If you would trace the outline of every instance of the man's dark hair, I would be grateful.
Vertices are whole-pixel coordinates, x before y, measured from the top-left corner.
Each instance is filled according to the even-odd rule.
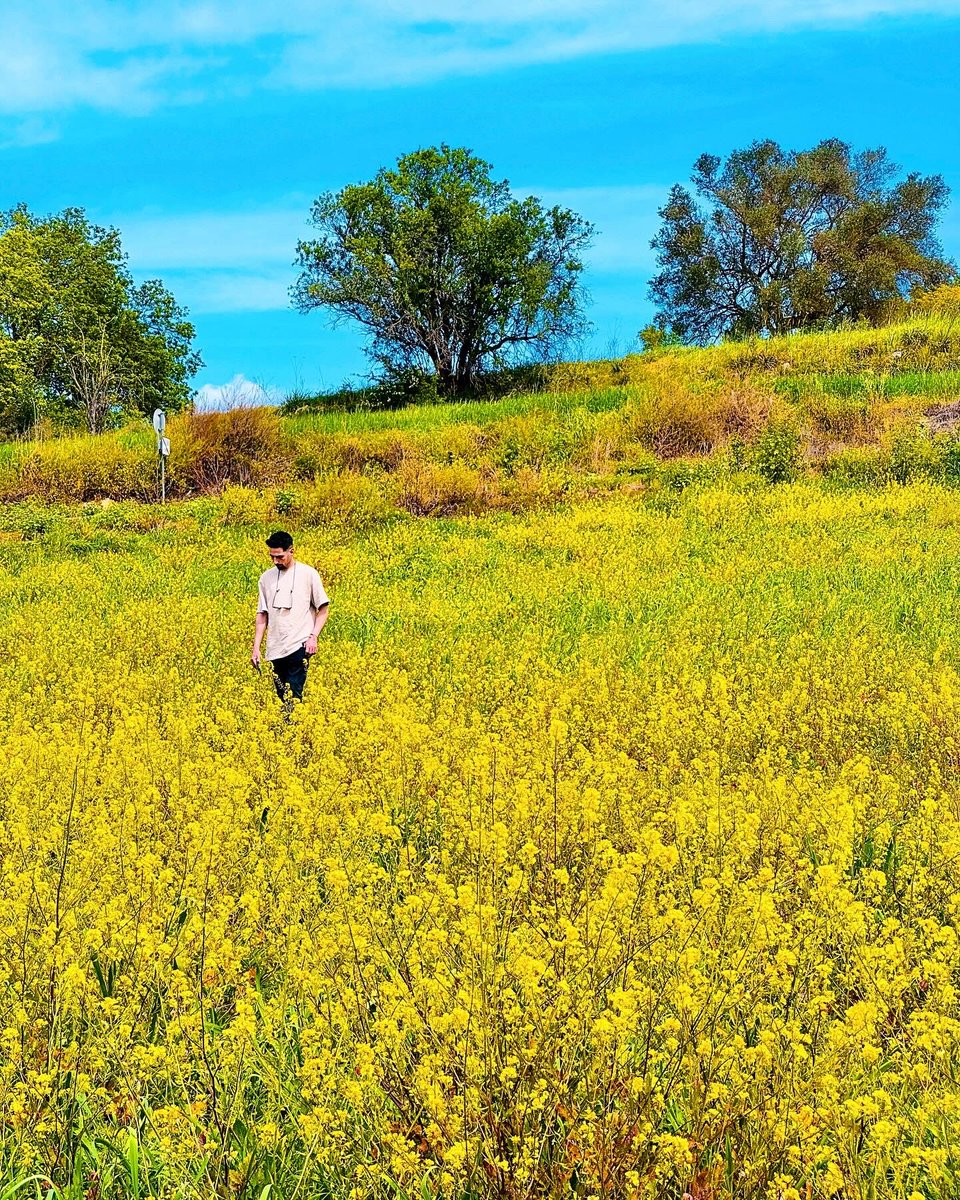
[[[267,538],[265,543],[269,549],[288,551],[293,545],[293,538],[288,532],[282,531],[276,531]]]

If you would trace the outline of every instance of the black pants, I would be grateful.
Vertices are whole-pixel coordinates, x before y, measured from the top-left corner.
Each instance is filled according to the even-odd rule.
[[[302,700],[307,673],[308,657],[305,650],[305,646],[301,646],[297,651],[280,659],[272,660],[275,688],[281,700],[286,699],[286,693],[288,685],[293,698]]]

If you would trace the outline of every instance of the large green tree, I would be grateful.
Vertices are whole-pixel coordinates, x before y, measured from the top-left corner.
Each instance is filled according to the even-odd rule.
[[[354,319],[370,333],[369,354],[385,368],[418,367],[434,371],[441,395],[459,396],[473,387],[481,371],[544,354],[581,328],[580,295],[581,254],[593,230],[579,215],[559,206],[547,208],[536,197],[514,198],[507,182],[492,179],[490,165],[465,149],[443,145],[402,156],[393,170],[381,170],[372,181],[321,196],[313,205],[312,220],[319,236],[299,243],[296,256],[301,271],[293,296],[300,311],[326,307],[338,318]]]
[[[720,337],[774,334],[851,319],[877,320],[892,300],[951,278],[956,268],[942,260],[934,234],[937,217],[949,199],[942,177],[911,174],[897,181],[898,170],[882,148],[855,153],[847,143],[831,138],[804,152],[785,152],[773,141],[760,141],[726,159],[704,154],[695,163],[692,192],[677,184],[660,212],[663,223],[653,243],[661,270],[651,282],[650,293],[658,307],[657,326],[684,340],[702,344]]]
[[[136,285],[131,277],[117,230],[93,226],[79,208],[39,219],[21,206],[0,218],[0,401],[6,426],[22,426],[43,412],[80,416],[92,432],[99,432],[112,413],[149,413],[158,406],[175,412],[190,402],[189,380],[202,363],[192,344],[195,331],[184,310],[157,279]]]

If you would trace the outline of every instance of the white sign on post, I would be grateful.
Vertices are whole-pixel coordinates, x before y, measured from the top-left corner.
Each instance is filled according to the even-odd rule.
[[[161,491],[161,501],[165,504],[165,461],[170,452],[170,443],[168,438],[164,436],[166,420],[165,413],[162,409],[156,409],[153,415],[153,427],[157,436],[157,450],[160,457]]]

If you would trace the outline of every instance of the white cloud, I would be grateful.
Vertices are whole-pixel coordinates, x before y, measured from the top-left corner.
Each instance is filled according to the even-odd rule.
[[[310,202],[305,199],[297,204],[284,204],[262,209],[234,212],[205,211],[167,215],[151,214],[133,214],[113,221],[121,231],[124,247],[139,272],[161,267],[168,269],[253,267],[293,261],[298,239],[309,236],[308,218]]]
[[[166,273],[161,276],[181,303],[193,314],[245,312],[270,312],[288,308],[290,303],[288,290],[294,279],[293,273],[279,270],[274,272],[253,273],[222,271],[189,273],[181,275]]]
[[[12,149],[45,144],[58,140],[59,131],[45,119],[37,115],[30,115],[23,119],[4,122],[0,127],[0,149]]]
[[[79,104],[121,111],[146,111],[164,102],[197,100],[204,95],[265,84],[278,88],[381,87],[498,70],[506,67],[802,28],[858,25],[880,17],[960,14],[960,0],[676,0],[669,6],[654,0],[421,0],[354,0],[354,4],[293,0],[277,7],[258,0],[146,3],[141,0],[88,0],[80,6],[59,0],[8,0],[4,13],[3,88],[0,94],[0,112],[58,111]]]
[[[242,374],[237,374],[229,381],[220,385],[205,384],[196,392],[194,400],[195,408],[199,411],[225,411],[241,407],[278,404],[283,398],[283,394],[279,389],[246,379]]]
[[[308,199],[299,203],[287,202],[261,209],[232,212],[202,211],[161,216],[153,213],[111,217],[110,222],[120,230],[131,268],[138,278],[159,276],[192,314],[273,311],[289,308],[289,290],[297,275],[293,262],[298,239],[310,236]]]

